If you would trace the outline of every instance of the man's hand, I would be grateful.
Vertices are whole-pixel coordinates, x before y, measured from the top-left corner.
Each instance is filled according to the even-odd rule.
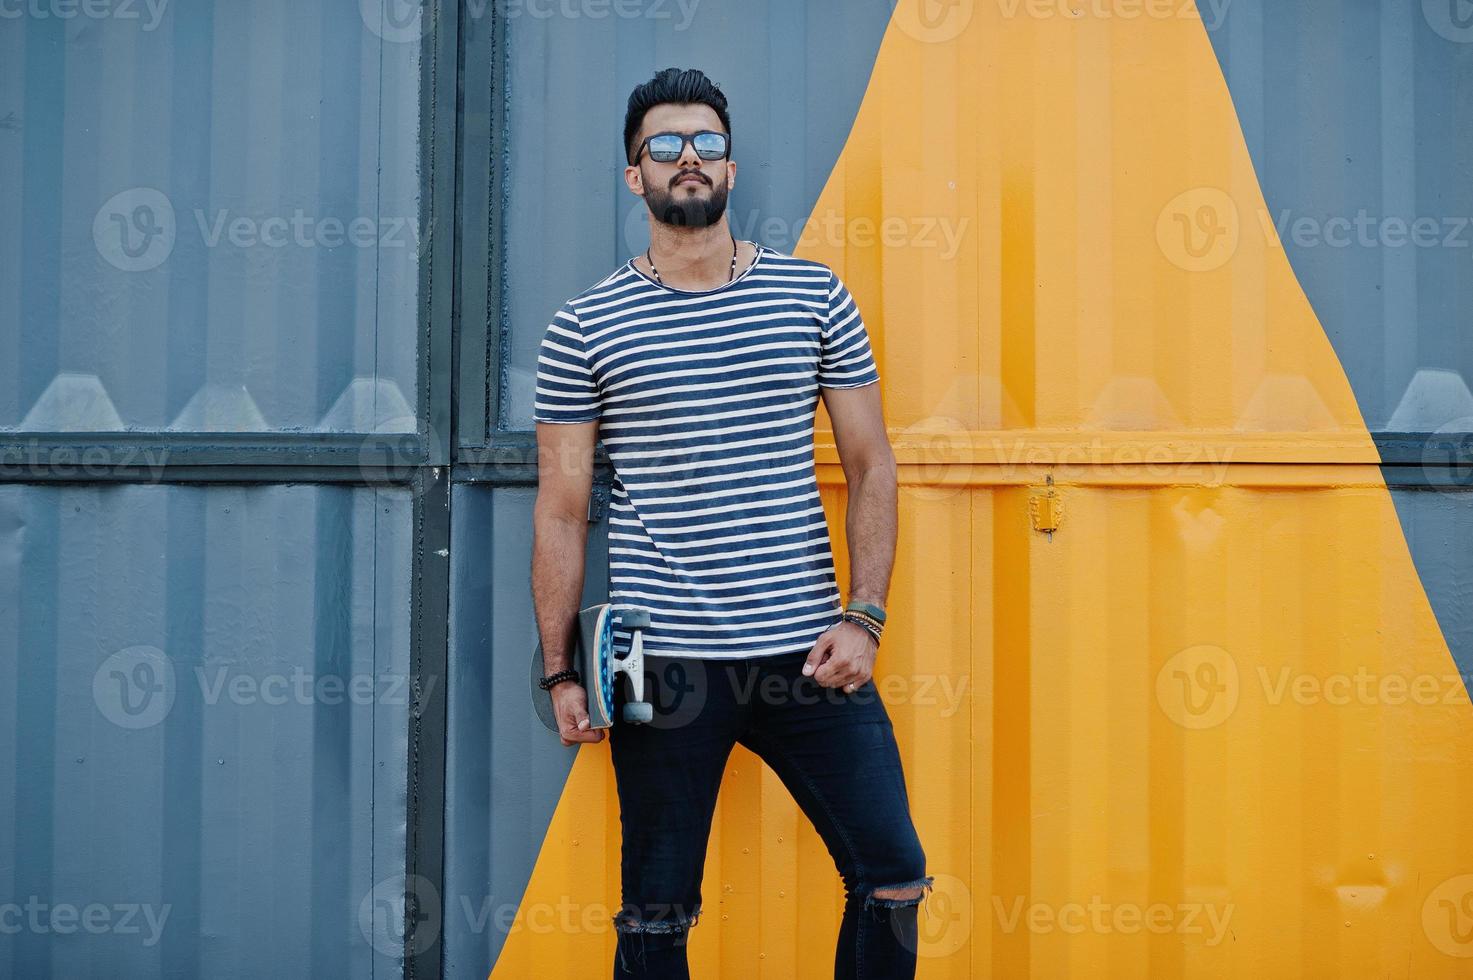
[[[604,730],[592,728],[588,710],[586,691],[581,684],[570,680],[555,685],[550,689],[561,742],[565,747],[580,742],[598,742],[604,739]]]
[[[846,693],[852,693],[872,677],[878,646],[871,634],[862,627],[846,620],[841,622],[821,635],[810,652],[803,668],[803,675],[812,675],[821,686],[842,688]]]

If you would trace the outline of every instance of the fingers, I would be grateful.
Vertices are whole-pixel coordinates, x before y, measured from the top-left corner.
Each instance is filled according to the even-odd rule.
[[[852,681],[857,686],[862,682],[863,666],[851,651],[836,647],[819,666],[812,676],[821,685],[827,687],[839,687]]]
[[[841,687],[852,682],[857,687],[867,679],[861,664],[843,654],[836,653],[825,661],[814,674],[814,679],[821,685],[827,687]]]
[[[564,747],[579,742],[600,742],[604,737],[604,730],[591,726],[591,720],[585,709],[581,705],[571,707],[566,714],[558,713],[560,738]]]
[[[849,650],[841,650],[836,652],[818,667],[812,678],[824,687],[846,688],[852,683],[856,691],[871,677],[871,666],[868,658]]]
[[[802,669],[803,676],[816,676],[816,672],[827,660],[832,641],[830,634],[826,632],[818,639],[808,655]]]
[[[589,719],[585,717],[579,723],[577,727],[571,728],[564,728],[560,730],[560,737],[563,745],[566,746],[581,742],[598,742],[604,739],[604,730],[591,727]]]

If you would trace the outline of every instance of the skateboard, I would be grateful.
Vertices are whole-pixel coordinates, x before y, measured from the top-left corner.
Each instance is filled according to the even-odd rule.
[[[578,671],[586,693],[591,728],[606,729],[614,725],[615,687],[620,673],[628,675],[631,695],[622,708],[622,720],[636,724],[649,723],[653,717],[653,705],[645,701],[642,641],[642,632],[650,626],[649,611],[626,607],[617,608],[609,603],[601,603],[579,610],[572,667]],[[534,708],[541,723],[553,733],[558,730],[550,691],[543,690],[538,682],[545,675],[540,640],[531,659],[530,684]],[[616,625],[633,633],[630,649],[623,657],[616,657],[612,632]]]

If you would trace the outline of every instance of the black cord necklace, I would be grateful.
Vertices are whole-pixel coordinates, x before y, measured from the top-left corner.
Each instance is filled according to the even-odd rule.
[[[733,236],[732,240],[733,244],[733,249],[730,272],[728,282],[729,283],[734,280],[737,261],[737,242]],[[647,248],[646,255],[647,261],[650,266],[651,272],[656,282],[663,285],[663,283],[651,257],[649,248]]]

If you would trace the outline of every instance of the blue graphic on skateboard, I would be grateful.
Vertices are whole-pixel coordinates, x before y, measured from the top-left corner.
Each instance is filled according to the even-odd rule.
[[[648,611],[602,603],[579,610],[572,667],[578,671],[586,693],[591,728],[604,729],[612,727],[615,717],[615,688],[620,674],[627,675],[631,694],[621,710],[624,722],[639,724],[651,722],[654,707],[645,700],[644,660],[642,647],[643,631],[651,625]],[[551,732],[558,732],[550,691],[543,690],[538,682],[545,674],[540,641],[531,660],[530,679],[533,704],[539,719]],[[631,649],[621,657],[616,655],[613,634],[615,627],[632,632]]]

